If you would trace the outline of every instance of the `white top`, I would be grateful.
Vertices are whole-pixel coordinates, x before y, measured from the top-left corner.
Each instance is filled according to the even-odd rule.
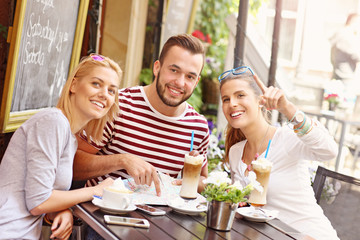
[[[42,219],[43,215],[33,216],[29,211],[48,199],[54,190],[67,190],[71,187],[73,159],[78,145],[76,138],[72,133],[68,119],[63,114],[58,108],[50,108],[41,111],[33,116],[19,127],[13,135],[2,160],[0,167],[0,239],[39,239],[41,233]]]
[[[298,137],[287,125],[277,129],[272,139],[267,158],[273,162],[268,188],[267,197],[267,203],[264,208],[272,210],[279,210],[279,219],[303,233],[311,236],[318,240],[324,239],[325,240],[339,239],[331,224],[324,214],[322,209],[316,202],[310,180],[307,160],[329,161],[336,157],[338,148],[334,139],[330,136],[328,132],[319,122],[315,121],[318,126],[314,127],[311,132],[302,137]],[[245,176],[246,164],[242,162],[243,150],[247,139],[232,146],[229,153],[232,181],[238,180],[243,184],[247,183],[247,179]],[[264,152],[259,156],[265,156]]]

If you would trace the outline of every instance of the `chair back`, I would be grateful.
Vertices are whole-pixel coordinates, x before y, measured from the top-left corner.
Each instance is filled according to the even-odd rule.
[[[324,213],[328,218],[337,232],[338,236],[341,240],[356,239],[360,236],[360,228],[357,226],[360,221],[360,179],[359,179],[336,172],[330,170],[319,166],[316,173],[313,185],[314,194],[318,204],[322,207]]]

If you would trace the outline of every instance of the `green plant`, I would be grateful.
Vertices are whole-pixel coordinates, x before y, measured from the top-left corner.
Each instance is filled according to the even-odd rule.
[[[140,83],[142,83],[144,85],[148,85],[152,82],[153,78],[153,74],[152,69],[148,68],[143,68],[140,73],[139,78]]]
[[[200,112],[201,108],[203,104],[202,99],[202,90],[198,85],[194,90],[193,94],[192,95],[187,101],[197,112]]]
[[[262,190],[260,184],[255,180],[253,176],[251,176],[251,183],[244,187],[237,181],[233,184],[231,184],[231,180],[226,172],[220,171],[212,171],[209,176],[204,182],[206,185],[204,190],[201,194],[209,201],[215,200],[216,201],[221,201],[233,203],[245,202],[247,200],[245,196],[249,195],[254,188]]]

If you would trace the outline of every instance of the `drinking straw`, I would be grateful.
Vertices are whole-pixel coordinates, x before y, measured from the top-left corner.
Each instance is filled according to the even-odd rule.
[[[269,148],[271,143],[271,139],[270,139],[266,150],[265,157],[266,159],[267,157]]]
[[[192,131],[191,140],[190,153],[193,149],[193,145],[194,135],[194,131]]]

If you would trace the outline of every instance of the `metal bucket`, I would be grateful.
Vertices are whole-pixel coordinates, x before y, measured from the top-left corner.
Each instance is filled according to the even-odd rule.
[[[236,211],[238,207],[238,203],[232,203],[217,201],[212,201],[208,203],[207,220],[207,226],[216,230],[225,231],[230,231],[233,223]]]

